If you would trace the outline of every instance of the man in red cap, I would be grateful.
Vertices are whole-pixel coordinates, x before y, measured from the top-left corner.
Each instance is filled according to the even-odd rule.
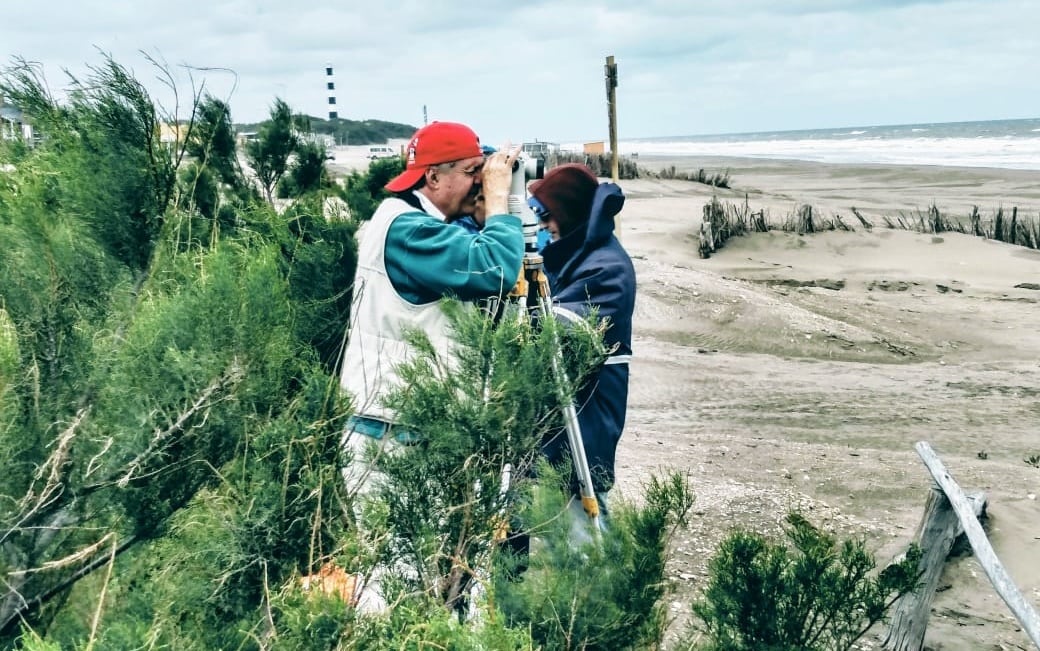
[[[448,122],[435,122],[417,131],[408,144],[406,170],[384,186],[396,195],[383,201],[358,234],[358,257],[348,343],[341,372],[341,385],[354,399],[355,415],[351,418],[344,443],[356,459],[343,472],[349,489],[363,494],[371,490],[371,470],[362,460],[366,448],[375,443],[382,451],[408,435],[394,430],[395,414],[383,403],[388,393],[399,384],[395,369],[413,356],[405,334],[415,328],[424,331],[437,351],[450,349],[450,325],[439,303],[445,296],[468,301],[509,293],[519,276],[524,250],[521,218],[508,214],[508,194],[516,152],[498,152],[485,159],[477,135],[466,125]],[[449,224],[453,219],[475,212],[481,192],[487,218],[483,229],[476,233]],[[370,585],[360,594],[359,609],[380,611],[384,606],[378,585]]]
[[[446,296],[468,301],[509,292],[518,277],[524,249],[521,219],[508,213],[507,200],[515,153],[499,152],[485,160],[477,135],[466,125],[448,122],[435,122],[417,131],[407,146],[407,169],[384,186],[396,195],[384,201],[360,231],[351,330],[340,383],[355,399],[357,416],[378,422],[377,427],[394,423],[394,417],[381,402],[396,380],[393,369],[409,357],[404,331],[420,327],[437,347],[448,336],[446,319],[437,302]],[[449,225],[453,219],[476,212],[477,196],[482,192],[487,221],[479,234]]]

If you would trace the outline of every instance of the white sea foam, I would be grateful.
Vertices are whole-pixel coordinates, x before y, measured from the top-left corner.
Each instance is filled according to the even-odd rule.
[[[1013,138],[972,137],[968,138],[906,138],[888,139],[870,138],[724,141],[705,142],[675,140],[619,141],[619,152],[624,155],[709,156],[802,160],[829,163],[930,165],[969,167],[987,167],[1032,170],[1040,170],[1040,138]]]
[[[829,163],[930,165],[1040,170],[1040,135],[1039,118],[1012,120],[880,126],[810,130],[644,139],[621,139],[618,150],[624,155],[707,156],[802,160]],[[581,143],[574,143],[563,147],[572,151],[582,151]]]

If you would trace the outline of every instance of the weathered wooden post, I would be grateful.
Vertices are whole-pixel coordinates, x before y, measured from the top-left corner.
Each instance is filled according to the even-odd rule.
[[[972,547],[975,556],[997,592],[1021,624],[1023,630],[1033,643],[1040,649],[1040,616],[1029,601],[1027,601],[1011,578],[995,553],[975,514],[975,505],[964,493],[927,442],[921,441],[914,446],[932,476],[943,492],[959,521]]]
[[[932,601],[946,560],[957,538],[964,532],[949,501],[937,483],[929,493],[924,514],[914,539],[923,552],[918,568],[922,574],[916,590],[901,597],[895,605],[890,627],[884,643],[884,648],[890,651],[918,651],[922,650]],[[985,498],[980,492],[970,496],[975,514],[980,515],[985,509]]]
[[[618,83],[617,66],[612,55],[606,58],[605,71],[606,88],[608,107],[609,137],[611,152],[611,174],[613,183],[617,183],[619,179],[619,158],[617,140],[616,90]]]
[[[611,153],[611,177],[614,184],[618,183],[619,177],[619,157],[617,141],[616,89],[618,83],[617,68],[613,55],[606,57],[605,72],[606,91],[607,97],[609,138]],[[621,230],[621,216],[619,212],[615,217],[615,234],[620,241],[622,235]]]

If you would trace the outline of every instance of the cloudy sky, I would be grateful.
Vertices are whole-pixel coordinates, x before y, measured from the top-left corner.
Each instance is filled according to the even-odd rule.
[[[299,111],[322,116],[327,112],[325,65],[334,66],[339,116],[355,119],[376,118],[421,125],[425,105],[429,118],[469,122],[488,143],[537,139],[569,142],[607,137],[604,57],[614,55],[619,68],[618,107],[620,138],[1032,117],[1040,116],[1040,1],[1034,0],[622,0],[583,2],[575,0],[301,0],[182,0],[175,2],[88,0],[51,0],[45,3],[5,2],[0,14],[0,54],[41,63],[53,90],[66,86],[65,69],[80,76],[106,52],[131,69],[165,102],[169,102],[141,50],[171,65],[185,93],[191,92],[187,70],[214,95],[229,99],[237,122],[262,120],[276,95]]]

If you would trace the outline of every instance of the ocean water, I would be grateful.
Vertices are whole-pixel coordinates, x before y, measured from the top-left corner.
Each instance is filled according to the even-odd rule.
[[[932,165],[1040,170],[1040,118],[1030,119],[856,127],[829,129],[636,139],[620,139],[618,149],[623,155],[722,156],[799,160],[832,163]]]

